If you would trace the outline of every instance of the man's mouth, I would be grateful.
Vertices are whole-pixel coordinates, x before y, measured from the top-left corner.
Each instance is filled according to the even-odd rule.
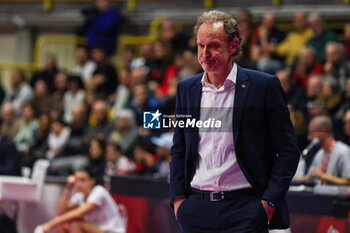
[[[205,60],[201,62],[205,64],[210,64],[214,62],[213,60]]]

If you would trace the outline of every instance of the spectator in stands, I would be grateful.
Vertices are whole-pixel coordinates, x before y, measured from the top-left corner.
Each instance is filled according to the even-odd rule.
[[[259,34],[259,30],[256,26],[252,15],[248,9],[241,9],[238,14],[237,16],[237,20],[239,24],[242,22],[247,22],[248,24],[252,26],[253,33],[253,37],[257,38]]]
[[[169,84],[168,93],[166,97],[163,101],[162,107],[162,111],[160,111],[164,114],[171,115],[169,114],[174,114],[175,111],[176,99],[177,85],[179,81],[179,78],[177,77],[173,77],[169,82]]]
[[[337,40],[335,35],[334,32],[329,29],[327,29],[325,24],[323,20],[319,15],[314,13],[310,15],[309,20],[310,25],[313,31],[314,36],[307,42],[306,46],[311,46],[314,50],[316,54],[316,58],[319,63],[324,64],[326,60],[326,58],[325,49],[328,42],[335,41]]]
[[[164,19],[160,26],[161,28],[161,34],[159,39],[162,40],[169,42],[173,39],[176,33],[175,25],[173,21],[168,19]]]
[[[85,83],[86,90],[93,93],[98,98],[106,98],[115,91],[118,85],[117,74],[115,69],[113,65],[108,62],[105,53],[104,49],[100,47],[96,47],[92,49],[91,54],[92,58],[97,65],[97,68],[94,72],[92,78]]]
[[[141,126],[143,123],[143,112],[145,108],[149,108],[154,109],[161,107],[161,105],[159,101],[154,97],[149,94],[147,87],[145,84],[140,84],[138,85],[133,87],[132,91],[133,95],[133,99],[132,99],[130,107],[134,113],[135,118],[138,125]]]
[[[144,175],[152,175],[157,172],[157,169],[156,164],[158,160],[158,156],[154,153],[154,149],[149,147],[144,143],[137,143],[135,146],[133,153],[135,162],[136,162],[136,170],[137,174]]]
[[[341,104],[341,97],[338,91],[337,90],[336,80],[333,79],[335,78],[325,78],[323,81],[322,90],[317,100],[323,103],[327,108],[328,112],[332,117],[336,114],[339,109]]]
[[[296,63],[296,67],[294,68],[292,76],[293,80],[293,81],[296,85],[305,89],[307,89],[307,85],[309,77],[312,74],[316,74],[323,73],[323,68],[321,64],[317,62],[315,55],[315,51],[310,47],[305,47],[300,51],[299,56]]]
[[[116,233],[126,233],[126,223],[122,216],[119,208],[113,199],[105,188],[99,184],[98,180],[92,171],[85,169],[81,169],[73,174],[75,175],[67,177],[67,184],[59,201],[57,212],[58,216],[38,227],[38,231],[46,233],[51,232],[52,229],[56,232],[72,232],[76,233],[80,232],[99,233],[105,232]],[[73,192],[73,187],[76,192]]]
[[[12,89],[6,96],[4,101],[7,102],[11,102],[15,112],[16,116],[18,116],[22,113],[20,111],[23,103],[30,101],[31,101],[34,96],[34,94],[33,90],[30,86],[30,85],[26,83],[24,74],[22,70],[17,69],[12,72],[11,81]]]
[[[87,127],[86,107],[82,104],[79,104],[72,107],[72,119],[70,125],[71,133],[66,145],[64,154],[68,156],[69,155],[80,155],[84,153],[84,151],[82,141],[83,137],[85,134]]]
[[[341,141],[342,141],[348,145],[350,145],[350,109],[349,109],[344,113],[343,118],[343,126],[344,134],[342,138],[341,137]]]
[[[66,72],[60,71],[55,75],[54,84],[55,91],[53,93],[51,97],[53,102],[53,107],[50,109],[54,109],[61,117],[63,115],[64,107],[64,96],[67,90],[68,86],[68,77]]]
[[[148,83],[147,82],[147,69],[143,68],[145,67],[140,67],[131,70],[129,79],[130,79],[128,84],[129,88],[131,88],[137,85],[144,84]],[[155,88],[159,86],[156,83]]]
[[[237,62],[241,66],[245,68],[256,69],[256,63],[259,57],[259,47],[257,46],[258,36],[257,34],[254,34],[254,28],[253,24],[248,21],[239,21],[239,26],[242,38],[242,49],[241,54]]]
[[[51,122],[50,131],[48,138],[48,150],[46,153],[46,158],[50,160],[63,156],[64,149],[69,139],[69,137],[71,132],[70,128],[66,126],[62,119],[56,119]]]
[[[34,133],[36,129],[37,129],[39,124],[35,117],[35,111],[32,104],[30,103],[24,103],[22,106],[22,112],[21,119],[23,123],[18,132],[14,140],[15,143],[19,152],[24,153],[22,154],[27,155],[29,152],[30,147],[34,144]]]
[[[54,89],[54,77],[59,70],[57,67],[56,60],[55,56],[52,54],[46,54],[44,58],[44,68],[41,70],[33,74],[31,78],[30,85],[34,88],[38,80],[44,80],[47,84],[50,91],[53,91]]]
[[[306,98],[306,102],[308,102],[316,100],[320,94],[322,90],[323,76],[320,74],[313,74],[311,75],[310,75],[307,81]]]
[[[34,97],[32,101],[34,109],[35,109],[35,113],[39,116],[42,114],[49,114],[54,107],[54,102],[50,94],[50,91],[47,84],[44,80],[40,79],[35,83],[34,96]]]
[[[125,63],[124,68],[129,69],[131,69],[131,64],[134,59],[136,59],[136,54],[135,47],[129,45],[125,45],[127,46],[124,46],[122,52],[123,50],[122,57],[123,57],[122,61]]]
[[[342,95],[340,115],[343,116],[348,109],[350,109],[350,78],[346,80],[345,92]]]
[[[180,30],[176,30],[175,24],[173,20],[165,19],[161,24],[161,38],[159,39],[166,41],[170,46],[173,52],[180,50],[183,50],[188,48],[188,43],[189,37],[184,31]]]
[[[48,144],[48,138],[50,131],[50,127],[51,123],[50,118],[48,114],[43,114],[39,116],[39,125],[37,129],[34,132],[33,139],[34,137],[34,142],[30,149],[29,155],[24,158],[23,163],[25,166],[32,167],[36,160],[45,158],[45,154],[48,150],[49,149]]]
[[[308,137],[311,142],[315,138],[319,138],[320,141],[319,144],[321,148],[317,153],[314,158],[310,169],[309,168],[308,177],[315,180],[318,184],[346,185],[350,185],[350,148],[342,142],[334,140],[333,134],[332,123],[329,117],[325,116],[320,116],[315,118],[310,122],[309,127],[309,133]]]
[[[84,83],[89,80],[90,80],[93,74],[93,73],[97,68],[97,66],[95,62],[89,59],[89,54],[87,48],[84,46],[78,46],[75,51],[76,65],[74,69],[74,74],[75,74],[81,77]]]
[[[72,110],[74,106],[85,103],[84,102],[85,95],[85,91],[83,89],[83,84],[81,78],[78,76],[70,76],[68,79],[68,89],[64,94],[63,100],[64,106],[64,120],[67,124],[72,122]]]
[[[150,65],[149,80],[149,85],[151,90],[156,90],[159,84],[163,81],[166,70],[171,61],[169,52],[169,48],[165,42],[159,41],[157,41],[153,43],[153,59]]]
[[[140,47],[140,52],[141,56],[132,60],[130,64],[130,69],[132,70],[137,68],[144,67],[145,68],[147,73],[148,73],[150,68],[150,64],[152,63],[153,57],[153,47],[151,43],[145,42],[147,43],[143,43]]]
[[[276,21],[275,16],[272,12],[268,12],[264,14],[262,24],[259,29],[259,39],[258,43],[260,51],[260,57],[257,64],[258,69],[262,71],[274,74],[284,66],[282,58],[278,56],[276,52],[278,44],[285,38],[285,33],[279,30],[276,26]]]
[[[6,94],[5,91],[2,86],[0,82],[0,106],[2,104]]]
[[[106,167],[106,171],[105,173],[110,176],[119,175],[126,175],[131,174],[135,172],[136,167],[135,163],[124,155],[121,146],[118,144],[113,143],[109,143],[106,148],[106,158],[107,162]]]
[[[307,103],[308,118],[308,122],[312,119],[318,116],[329,116],[328,110],[324,103],[323,103],[319,101],[315,100],[316,101],[311,101]]]
[[[201,66],[197,58],[196,52],[192,52],[191,50],[185,50],[183,54],[185,61],[185,67],[181,70],[179,71],[178,76],[182,79],[186,78],[195,74],[203,71]]]
[[[290,113],[291,122],[292,122],[294,128],[294,132],[297,140],[298,146],[300,150],[304,149],[307,145],[307,125],[305,117],[302,111],[297,109],[294,109],[292,105],[290,104],[288,104],[288,108]]]
[[[326,74],[326,76],[330,77],[334,77],[337,81],[337,86],[341,91],[345,91],[346,81],[350,76],[350,62],[346,60],[345,54],[344,52],[344,48],[342,44],[337,42],[329,42],[326,46],[326,62],[324,65],[324,70]]]
[[[87,126],[86,113],[86,106],[82,105],[74,105],[72,112],[72,122],[69,126],[70,130],[70,135],[66,142],[65,146],[62,150],[61,155],[53,160],[50,167],[50,175],[56,175],[65,176],[71,174],[75,171],[87,165],[89,161],[87,156],[88,150],[83,148],[82,141],[84,135],[86,131]]]
[[[136,124],[134,115],[132,111],[128,109],[125,109],[121,111],[116,120],[116,126],[115,130],[111,133],[108,139],[109,142],[114,144],[118,144],[127,156],[131,157],[132,152],[133,148],[134,145],[138,136],[138,129]]]
[[[21,156],[19,152],[17,151],[16,146],[13,142],[13,141],[6,137],[2,135],[0,135],[0,175],[5,176],[20,176],[21,174]]]
[[[16,120],[15,117],[15,113],[13,105],[9,102],[2,104],[2,113],[1,111],[2,116],[2,120],[0,130],[0,135],[5,136],[12,140],[14,140],[14,139],[18,132],[23,122],[20,120]]]
[[[281,85],[286,95],[288,104],[292,104],[293,108],[299,109],[301,109],[306,106],[305,105],[305,91],[301,88],[297,86],[292,82],[290,74],[291,73],[289,69],[285,69],[277,72],[276,75],[279,79],[281,83]]]
[[[287,37],[277,46],[277,52],[279,56],[285,57],[286,62],[288,65],[292,65],[294,61],[297,57],[302,49],[310,38],[314,35],[312,31],[308,24],[307,17],[307,16],[304,11],[299,11],[294,14],[293,19],[293,23],[295,30],[292,31],[288,33]]]
[[[162,134],[158,137],[155,137],[155,136],[151,138],[152,143],[156,145],[156,153],[159,158],[159,160],[156,165],[157,169],[157,174],[164,177],[168,177],[170,174],[170,169],[169,165],[171,158],[170,150],[172,145],[173,145],[172,139],[173,137],[173,133],[167,132]]]
[[[350,61],[350,23],[346,23],[344,26],[344,35],[345,39],[344,43],[345,53],[347,60]]]
[[[113,119],[116,119],[123,109],[129,106],[130,102],[131,95],[130,86],[130,79],[131,75],[129,71],[125,69],[124,69],[120,71],[118,76],[119,80],[119,84],[116,91],[112,96],[111,100],[113,103],[112,111]]]
[[[94,101],[92,112],[95,117],[97,123],[93,126],[88,127],[86,131],[85,132],[83,139],[83,148],[87,148],[93,138],[97,138],[101,140],[106,140],[114,128],[113,124],[110,123],[107,118],[107,105],[105,101],[99,100],[95,102]]]
[[[85,20],[82,26],[79,30],[79,35],[87,37],[87,47],[90,49],[97,46],[101,47],[106,51],[106,56],[110,56],[116,52],[117,39],[119,34],[119,30],[121,21],[120,14],[118,10],[111,6],[111,0],[95,0],[95,7],[91,9],[85,9],[81,12],[85,15]]]
[[[104,140],[100,140],[100,139],[95,138],[90,141],[89,148],[88,156],[89,160],[89,168],[95,175],[96,173],[96,177],[101,183],[103,180],[103,178],[105,174],[106,167],[105,150],[106,145]]]
[[[171,79],[177,77],[179,73],[185,69],[186,69],[186,60],[184,55],[184,51],[178,51],[180,52],[175,52],[174,55],[173,63],[168,66],[164,75],[164,78],[156,90],[155,95],[156,95],[158,99],[163,99],[167,96],[170,83]]]

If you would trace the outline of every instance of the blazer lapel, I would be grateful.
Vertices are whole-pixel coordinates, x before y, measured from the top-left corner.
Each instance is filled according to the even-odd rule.
[[[248,77],[241,67],[237,65],[237,75],[235,93],[234,105],[233,116],[233,128],[234,144],[237,145],[237,141],[239,130],[242,114],[242,113],[244,106],[246,96],[248,92],[249,86],[249,82]]]
[[[198,120],[200,116],[200,109],[201,99],[202,89],[201,78],[203,76],[200,76],[200,77],[195,83],[192,87],[191,90],[190,97],[189,95],[190,100],[189,100],[191,104],[190,107],[189,111],[192,117]],[[197,127],[194,127],[193,132],[193,141],[192,146],[193,152],[198,152],[198,148],[199,136],[198,134],[199,132]],[[196,156],[197,156],[197,154],[193,154]],[[196,157],[193,159],[197,159]]]

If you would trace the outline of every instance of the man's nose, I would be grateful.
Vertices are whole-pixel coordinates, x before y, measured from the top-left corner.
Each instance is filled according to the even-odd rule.
[[[204,47],[203,52],[204,56],[207,58],[209,58],[211,56],[210,51],[207,47]]]

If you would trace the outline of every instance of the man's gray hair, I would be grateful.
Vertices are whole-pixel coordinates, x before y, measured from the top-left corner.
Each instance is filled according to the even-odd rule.
[[[332,133],[333,129],[332,121],[331,120],[329,116],[316,116],[311,120],[312,124],[315,124],[319,132],[320,131],[324,131],[330,134]]]
[[[194,27],[194,32],[196,36],[200,26],[204,23],[213,24],[218,22],[222,22],[223,24],[227,39],[228,42],[230,42],[234,39],[237,38],[239,41],[237,48],[237,49],[233,55],[234,56],[240,55],[239,54],[241,50],[241,42],[242,40],[239,28],[238,29],[238,24],[235,18],[231,15],[227,13],[220,11],[216,10],[212,10],[212,11],[202,13],[202,14],[198,19],[196,24]]]
[[[342,44],[338,42],[332,41],[330,43],[329,41],[326,45],[326,49],[328,46],[334,46],[337,50],[338,53],[344,54],[344,48]]]

